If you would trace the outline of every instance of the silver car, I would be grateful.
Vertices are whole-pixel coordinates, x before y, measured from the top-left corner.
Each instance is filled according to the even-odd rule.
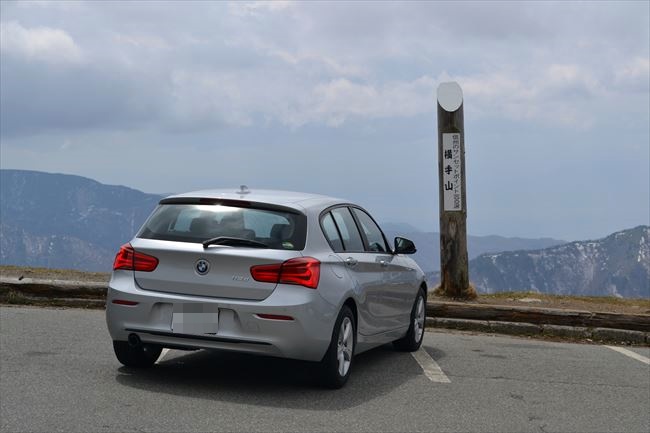
[[[348,379],[355,355],[391,341],[399,350],[414,351],[420,347],[424,332],[427,289],[422,271],[408,255],[417,251],[411,241],[397,236],[392,249],[374,219],[360,206],[326,196],[278,191],[252,191],[243,186],[239,191],[209,190],[176,195],[163,199],[133,239],[122,247],[116,256],[107,297],[106,317],[116,356],[125,366],[148,367],[155,363],[163,348],[186,349],[217,349],[319,362],[324,385],[335,388],[343,386]]]

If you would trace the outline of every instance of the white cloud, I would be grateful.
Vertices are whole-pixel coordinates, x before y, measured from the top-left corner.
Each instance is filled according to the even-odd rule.
[[[206,125],[218,126],[225,123],[236,126],[247,126],[251,124],[250,112],[252,108],[247,102],[250,96],[245,93],[247,89],[242,84],[238,77],[227,74],[214,74],[182,70],[172,72],[172,81],[170,98],[168,108],[172,128],[187,129],[202,127]]]
[[[460,83],[466,96],[472,97],[486,101],[493,101],[494,105],[500,105],[509,101],[528,102],[533,100],[537,93],[535,89],[529,86],[525,86],[519,78],[500,72],[495,73],[479,74],[468,76],[460,76],[456,78]]]
[[[308,106],[303,108],[308,110],[308,117],[323,117],[330,126],[337,126],[343,123],[346,117],[352,115],[367,115],[378,112],[382,99],[378,90],[371,86],[366,84],[355,84],[346,79],[337,79],[327,83],[319,84],[313,89],[313,98]]]
[[[14,2],[16,7],[22,9],[30,9],[34,10],[39,9],[49,9],[62,10],[67,12],[73,10],[82,8],[84,5],[84,3],[80,1],[64,1],[42,0],[23,0]]]
[[[170,49],[171,45],[164,39],[155,35],[139,34],[123,34],[119,33],[114,36],[115,41],[119,44],[125,44],[139,49],[152,50],[161,50]]]
[[[3,52],[17,55],[25,57],[29,59],[53,63],[80,63],[83,59],[83,54],[81,50],[69,34],[63,30],[47,27],[24,28],[20,23],[13,21],[0,23],[0,50]]]
[[[500,117],[516,121],[523,120],[542,123],[548,125],[577,127],[582,129],[592,127],[596,119],[597,113],[584,107],[594,100],[603,102],[609,97],[601,81],[587,70],[575,64],[552,64],[544,68],[528,73],[506,70],[494,72],[452,77],[462,86],[467,102],[466,108],[480,117]]]
[[[261,16],[264,12],[271,11],[271,12],[278,11],[282,11],[292,6],[293,2],[284,0],[271,0],[269,1],[239,1],[229,2],[228,6],[231,13],[236,16]]]
[[[560,91],[564,94],[568,90],[581,91],[586,95],[594,95],[603,91],[603,86],[593,72],[586,68],[575,64],[550,64],[546,69],[540,78],[545,87],[554,88]]]
[[[325,83],[320,83],[314,87],[311,95],[295,116],[284,120],[291,124],[298,124],[311,121],[316,122],[325,122],[331,126],[339,126],[351,117],[373,118],[408,117],[427,112],[432,112],[435,108],[435,96],[436,80],[425,76],[412,81],[400,81],[390,82],[379,85],[373,85],[366,83],[356,83],[344,78],[335,79]]]
[[[629,40],[603,36],[586,25],[570,26],[561,21],[536,20],[557,11],[549,6],[528,4],[485,6],[479,2],[457,6],[435,3],[399,5],[389,3],[317,4],[274,2],[208,3],[196,8],[154,8],[147,3],[127,4],[87,3],[84,15],[89,21],[71,19],[58,9],[43,11],[45,19],[30,19],[29,23],[63,23],[64,28],[23,27],[25,11],[9,10],[10,21],[2,24],[2,51],[49,62],[84,62],[101,83],[108,77],[121,77],[118,85],[126,87],[101,93],[128,98],[128,104],[160,107],[151,112],[161,129],[186,127],[210,129],[212,125],[256,128],[256,122],[275,121],[295,129],[312,123],[338,127],[354,120],[406,118],[435,112],[435,90],[438,82],[453,79],[462,85],[471,115],[541,123],[545,126],[577,126],[583,128],[594,124],[612,99],[632,90],[648,93],[648,58],[640,55],[648,42],[636,42],[622,55],[623,50],[609,51],[608,47],[624,45]],[[640,13],[622,10],[620,17],[594,8],[572,6],[564,11],[569,17],[587,14],[617,26]],[[469,12],[478,29],[449,25]],[[79,35],[86,49],[85,55],[70,34]],[[514,20],[520,24],[503,30],[504,22]],[[101,101],[92,101],[87,105],[107,105]],[[643,33],[642,25],[632,34]]]
[[[268,46],[263,49],[271,56],[276,57],[289,64],[295,67],[299,67],[309,62],[313,62],[317,64],[325,70],[329,71],[337,75],[341,75],[347,77],[360,77],[366,75],[367,71],[357,65],[341,62],[330,56],[311,52],[292,53],[289,51]]]
[[[227,124],[242,127],[254,126],[254,118],[258,115],[265,119],[275,121],[295,129],[310,124],[326,124],[332,127],[338,127],[352,119],[373,119],[409,117],[428,112],[433,113],[435,109],[435,91],[438,80],[426,76],[410,81],[396,81],[372,84],[365,81],[352,81],[346,78],[339,78],[313,83],[300,83],[292,81],[293,75],[285,76],[283,72],[269,73],[262,82],[254,71],[235,73],[179,69],[172,73],[171,91],[167,103],[169,118],[176,128],[184,129]]]
[[[646,57],[635,57],[615,70],[615,80],[618,85],[626,89],[649,92],[650,88],[650,58]]]

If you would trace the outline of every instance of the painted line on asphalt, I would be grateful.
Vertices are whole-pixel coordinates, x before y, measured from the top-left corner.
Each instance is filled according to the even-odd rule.
[[[435,361],[425,350],[422,345],[419,350],[411,353],[414,359],[416,360],[423,370],[425,375],[430,381],[440,383],[450,383],[450,380]]]
[[[161,363],[164,359],[165,356],[169,353],[170,349],[164,347],[161,353],[161,354],[156,362],[156,364]]]
[[[605,347],[637,360],[647,365],[650,365],[650,358],[641,355],[627,349],[615,346],[610,346],[606,345]]]

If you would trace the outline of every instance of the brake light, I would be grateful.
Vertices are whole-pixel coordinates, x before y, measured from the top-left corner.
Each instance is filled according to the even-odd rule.
[[[262,282],[277,283],[279,282],[279,277],[281,272],[282,262],[277,264],[267,265],[259,265],[253,266],[249,269],[254,280]]]
[[[288,260],[280,264],[262,265],[252,266],[250,270],[252,277],[257,281],[264,282],[293,284],[315,289],[317,288],[319,282],[320,272],[320,261],[311,257],[301,257]]]
[[[320,273],[320,263],[317,259],[309,257],[305,257],[301,258],[296,258],[285,261],[282,265],[282,269],[279,282],[290,284],[296,284],[315,289],[318,286]]]
[[[122,245],[114,260],[113,270],[123,269],[121,270],[132,270],[146,272],[151,272],[158,266],[159,261],[156,257],[135,251],[131,245],[129,243]]]

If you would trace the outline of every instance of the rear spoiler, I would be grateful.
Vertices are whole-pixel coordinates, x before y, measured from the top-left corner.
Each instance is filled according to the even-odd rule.
[[[277,211],[299,215],[305,215],[297,209],[285,206],[273,204],[249,201],[218,198],[192,197],[172,197],[160,200],[159,204],[162,205],[168,204],[205,205],[216,205],[263,210]]]

